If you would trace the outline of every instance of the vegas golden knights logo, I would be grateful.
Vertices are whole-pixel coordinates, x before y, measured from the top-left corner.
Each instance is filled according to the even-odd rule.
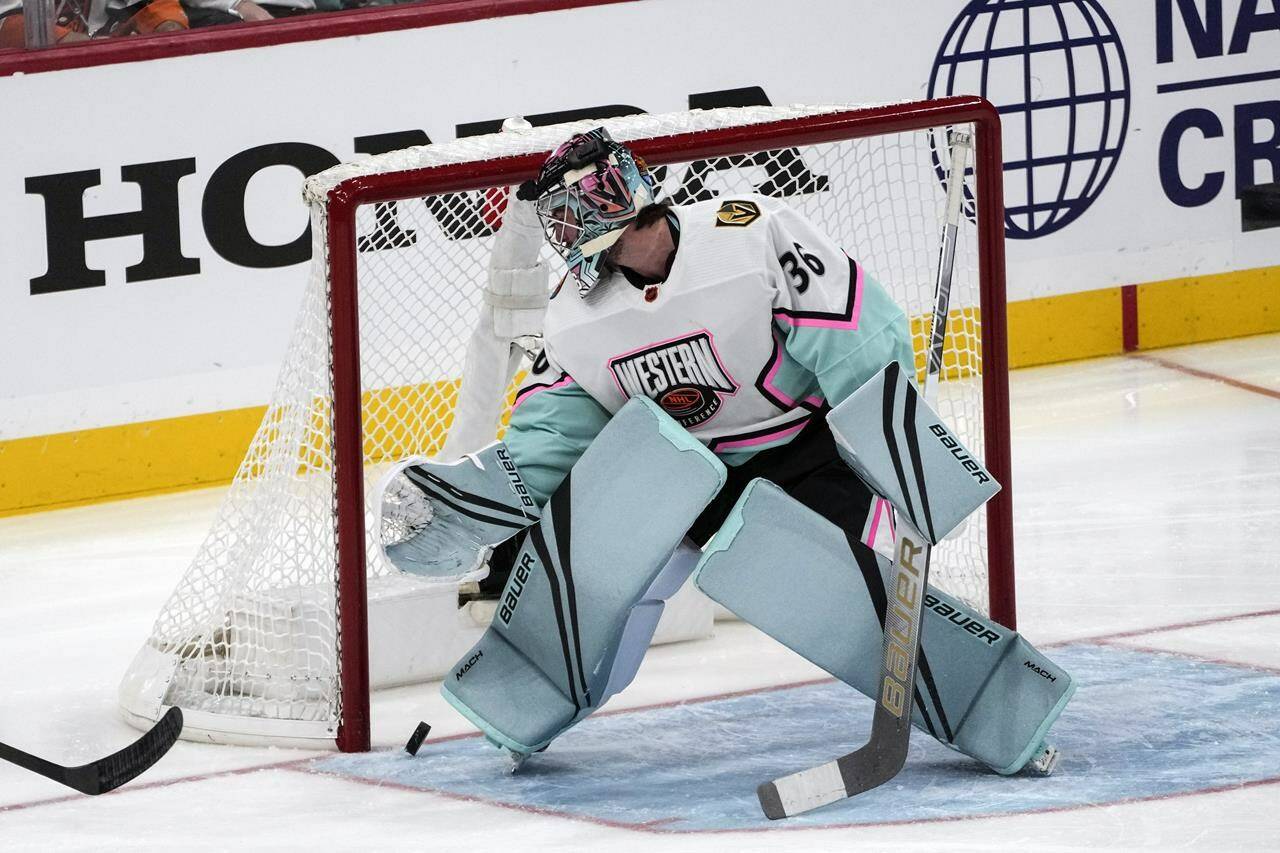
[[[760,217],[761,213],[757,204],[751,201],[737,200],[730,200],[722,203],[716,214],[716,227],[747,227]]]

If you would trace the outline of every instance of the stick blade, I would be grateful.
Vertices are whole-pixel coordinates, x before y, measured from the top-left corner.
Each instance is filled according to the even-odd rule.
[[[183,728],[182,711],[176,706],[170,708],[157,724],[131,745],[101,760],[69,770],[67,784],[85,794],[95,795],[109,792],[139,776],[162,758],[176,742]]]
[[[767,782],[759,785],[757,789],[757,795],[762,811],[769,820],[778,820],[788,816],[783,806],[777,787],[774,782]]]
[[[871,740],[858,750],[835,760],[759,785],[757,794],[762,810],[769,819],[774,820],[804,813],[840,800],[856,796],[881,785],[895,777],[905,764],[910,735],[910,724],[896,719],[881,707],[877,705]]]
[[[822,764],[760,785],[756,791],[762,809],[769,819],[775,820],[804,813],[847,797],[846,784],[837,760]]]

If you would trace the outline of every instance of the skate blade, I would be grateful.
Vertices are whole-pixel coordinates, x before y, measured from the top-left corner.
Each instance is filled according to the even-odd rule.
[[[1025,766],[1028,774],[1045,777],[1049,776],[1054,772],[1060,757],[1060,753],[1057,747],[1048,744],[1044,744],[1037,755]]]
[[[507,770],[509,774],[516,774],[530,757],[528,753],[517,752],[504,748],[502,749],[507,760]]]

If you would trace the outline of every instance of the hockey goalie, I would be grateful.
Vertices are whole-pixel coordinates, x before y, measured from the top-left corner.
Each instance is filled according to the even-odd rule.
[[[542,332],[542,348],[517,396],[504,442],[402,463],[388,480],[384,508],[396,532],[385,547],[388,558],[405,573],[451,580],[479,579],[478,594],[497,603],[493,624],[442,686],[446,700],[519,763],[599,708],[633,679],[667,599],[691,576],[707,595],[851,686],[899,712],[906,722],[1003,774],[1051,770],[1056,753],[1044,739],[1075,688],[1070,676],[1015,632],[994,624],[944,592],[926,586],[928,549],[998,488],[918,397],[908,319],[866,268],[780,199],[743,194],[675,207],[658,199],[647,166],[601,128],[569,138],[509,203],[492,262],[489,318],[514,317],[506,336]],[[900,527],[921,542],[887,560],[862,539],[879,499],[894,505]],[[569,273],[551,295],[540,330],[547,272],[537,259],[544,236],[564,259]]]

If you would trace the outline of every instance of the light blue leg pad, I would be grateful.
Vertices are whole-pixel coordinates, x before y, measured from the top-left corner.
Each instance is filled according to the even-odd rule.
[[[696,585],[712,599],[867,696],[877,696],[883,642],[882,623],[887,587],[894,577],[891,563],[790,497],[770,481],[758,479],[749,484],[721,529],[707,546],[694,575]],[[1031,757],[1073,693],[1073,678],[1012,631],[992,622],[950,596],[930,586],[925,599],[922,655],[917,677],[913,722],[936,737],[1002,773],[1017,772]]]
[[[545,506],[540,521],[527,531],[491,627],[445,679],[443,696],[497,744],[517,753],[533,753],[596,709],[634,677],[667,598],[677,591],[697,563],[687,548],[678,549],[685,532],[724,484],[726,473],[722,462],[649,400],[637,397],[624,406],[601,432]]]

